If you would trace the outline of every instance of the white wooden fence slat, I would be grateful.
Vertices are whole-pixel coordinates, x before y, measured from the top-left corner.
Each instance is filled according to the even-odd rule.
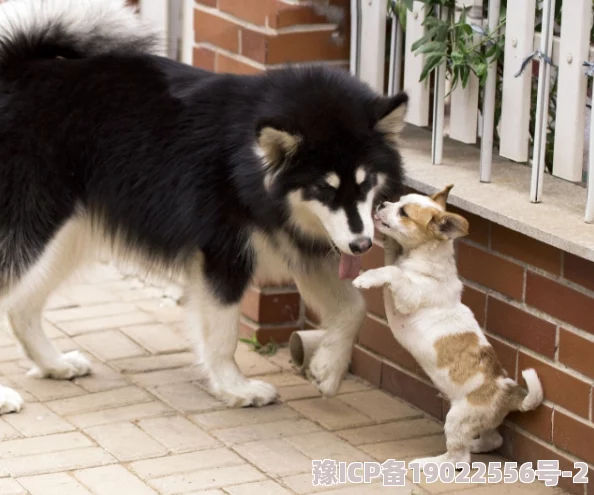
[[[429,120],[429,86],[426,82],[420,83],[419,80],[425,61],[425,55],[420,55],[416,56],[411,50],[412,44],[424,35],[426,29],[422,26],[425,16],[425,5],[419,1],[415,1],[413,5],[413,12],[407,12],[406,37],[405,41],[404,84],[404,89],[408,92],[409,98],[408,108],[405,121],[411,124],[422,127],[428,126]]]
[[[140,15],[142,20],[150,24],[164,34],[165,45],[160,53],[162,55],[167,55],[169,27],[169,4],[168,0],[140,0],[139,4],[140,10]]]
[[[366,0],[361,3],[361,14],[360,25],[361,29],[360,46],[360,52],[362,55],[359,59],[359,76],[362,81],[366,82],[377,91],[383,94],[384,90],[385,56],[386,25],[387,5],[387,0]]]
[[[350,52],[350,71],[353,76],[358,76],[359,72],[360,35],[360,0],[351,0],[350,3],[351,23]],[[186,0],[189,1],[194,2],[194,0]]]
[[[503,80],[503,95],[500,131],[500,155],[518,162],[524,162],[528,161],[531,80],[532,76],[531,64],[518,78],[514,77],[526,56],[533,52],[533,42],[535,18],[535,0],[510,1],[507,6],[505,52]]]
[[[586,94],[588,78],[584,74],[582,62],[588,60],[592,0],[571,0],[571,8],[564,8],[562,12],[560,52],[556,114],[553,173],[557,176],[572,181],[581,181],[582,177]]]
[[[450,127],[449,138],[465,143],[470,144],[476,143],[477,137],[479,85],[478,79],[472,72],[464,89],[460,80],[457,86],[451,93],[450,98],[451,105],[450,108]],[[472,6],[477,0],[462,0],[456,3],[462,8]],[[480,40],[480,36],[474,36],[475,43]],[[456,16],[458,19],[460,15],[459,11]],[[470,23],[475,22],[471,19],[468,19]]]
[[[181,61],[192,66],[193,62],[194,44],[195,39],[194,30],[194,0],[183,0],[183,9],[182,44]]]

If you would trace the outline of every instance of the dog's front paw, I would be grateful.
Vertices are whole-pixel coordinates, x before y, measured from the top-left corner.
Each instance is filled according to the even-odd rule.
[[[356,287],[360,289],[367,289],[378,286],[383,285],[383,281],[374,274],[370,272],[365,272],[354,279],[352,283]]]
[[[4,386],[0,386],[0,414],[6,414],[8,413],[19,412],[23,404],[23,400],[19,393],[12,389]]]
[[[83,354],[78,351],[72,351],[62,355],[55,364],[45,369],[35,366],[28,372],[28,375],[36,378],[49,378],[61,380],[68,380],[87,375],[91,372],[91,363]]]
[[[320,347],[314,356],[310,364],[308,371],[308,376],[323,395],[328,397],[336,395],[340,387],[342,379],[348,365],[348,361],[344,365],[337,355],[332,356],[332,351],[325,347]]]
[[[259,380],[249,379],[243,379],[230,384],[225,384],[211,385],[211,392],[230,407],[261,407],[278,401],[279,396],[276,388],[272,385]]]

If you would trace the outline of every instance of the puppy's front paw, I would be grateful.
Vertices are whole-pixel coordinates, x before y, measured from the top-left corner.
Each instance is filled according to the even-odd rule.
[[[383,281],[376,276],[370,272],[366,272],[354,279],[352,283],[356,287],[360,289],[367,289],[378,286],[383,285]]]

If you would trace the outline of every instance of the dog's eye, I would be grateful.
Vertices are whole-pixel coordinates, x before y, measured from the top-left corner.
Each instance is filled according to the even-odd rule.
[[[401,207],[399,211],[399,215],[402,217],[407,218],[409,217],[404,208],[405,207]]]

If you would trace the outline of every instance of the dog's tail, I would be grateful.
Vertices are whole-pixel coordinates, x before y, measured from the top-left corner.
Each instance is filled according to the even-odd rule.
[[[514,383],[509,391],[510,406],[510,410],[524,412],[532,410],[538,407],[543,402],[543,391],[541,383],[534,369],[527,369],[522,371],[522,375],[527,385],[527,390],[516,383]]]
[[[0,4],[0,73],[17,69],[34,59],[83,58],[112,53],[156,52],[159,48],[161,40],[150,28],[142,23],[134,9],[126,5],[125,0],[9,0]]]

